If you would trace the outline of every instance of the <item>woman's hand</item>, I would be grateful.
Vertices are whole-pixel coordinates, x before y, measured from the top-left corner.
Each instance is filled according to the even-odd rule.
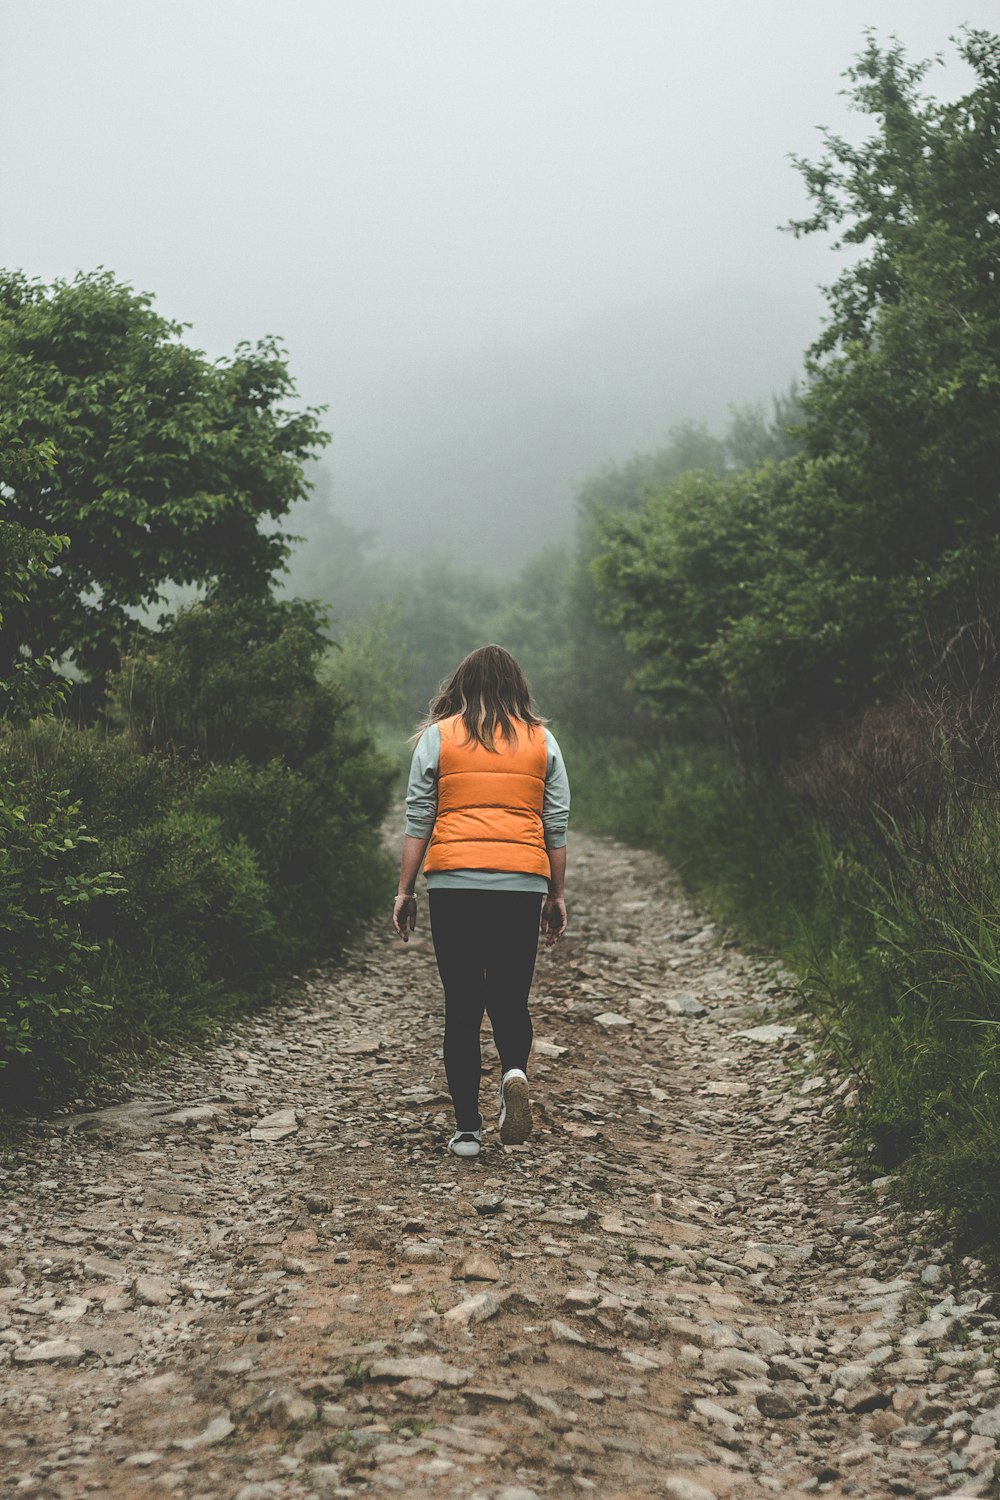
[[[543,904],[540,924],[541,930],[545,937],[546,946],[553,946],[565,932],[567,924],[567,913],[564,897],[547,896]]]
[[[394,903],[392,919],[393,927],[401,940],[407,943],[410,932],[414,931],[416,922],[416,896],[412,894],[397,894]]]

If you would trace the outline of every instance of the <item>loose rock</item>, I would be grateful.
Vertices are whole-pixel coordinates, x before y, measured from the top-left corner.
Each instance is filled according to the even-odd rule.
[[[55,1338],[24,1348],[15,1348],[13,1358],[16,1363],[28,1364],[43,1363],[77,1363],[84,1357],[84,1347],[78,1342],[63,1338]]]

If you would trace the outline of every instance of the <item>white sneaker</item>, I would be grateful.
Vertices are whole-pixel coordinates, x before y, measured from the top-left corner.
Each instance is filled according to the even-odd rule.
[[[478,1156],[482,1142],[482,1124],[479,1129],[472,1131],[456,1132],[448,1143],[449,1150],[459,1157],[473,1157]]]
[[[503,1144],[520,1144],[530,1136],[533,1126],[527,1076],[522,1069],[507,1069],[502,1078],[500,1088],[499,1136]]]

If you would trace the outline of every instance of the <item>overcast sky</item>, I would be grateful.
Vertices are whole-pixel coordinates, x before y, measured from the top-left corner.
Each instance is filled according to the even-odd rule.
[[[788,153],[818,154],[818,124],[858,132],[837,91],[868,26],[899,35],[913,58],[944,49],[961,24],[996,26],[996,0],[691,0],[167,0],[0,0],[0,261],[46,279],[102,264],[156,297],[160,310],[193,324],[192,340],[215,356],[268,332],[283,337],[304,397],[331,405],[329,421],[350,448],[352,424],[382,377],[565,335],[593,315],[744,279],[801,305],[837,269],[823,244],[780,234],[775,227],[805,205]],[[954,93],[966,80],[952,61],[932,76],[935,92]]]

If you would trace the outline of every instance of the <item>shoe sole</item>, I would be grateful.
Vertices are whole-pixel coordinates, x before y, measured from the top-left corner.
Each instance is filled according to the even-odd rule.
[[[524,1079],[513,1078],[505,1085],[503,1095],[505,1106],[505,1117],[500,1128],[500,1140],[504,1145],[522,1144],[531,1134],[533,1125],[528,1085]]]

